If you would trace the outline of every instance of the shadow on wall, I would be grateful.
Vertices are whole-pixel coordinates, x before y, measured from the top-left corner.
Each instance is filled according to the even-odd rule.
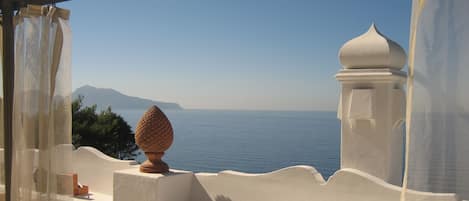
[[[218,195],[215,197],[215,201],[232,201],[230,198],[222,195]]]
[[[193,182],[191,194],[191,200],[194,201],[213,201],[210,197],[208,193],[203,187],[202,185],[197,178],[196,178],[194,174],[192,180]]]
[[[191,200],[196,201],[232,201],[232,199],[223,195],[217,195],[214,200],[213,200],[205,189],[196,177],[194,175],[191,196]]]

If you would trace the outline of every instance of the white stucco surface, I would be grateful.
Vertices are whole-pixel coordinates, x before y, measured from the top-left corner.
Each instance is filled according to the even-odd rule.
[[[294,166],[269,173],[261,174],[249,174],[232,171],[225,171],[218,173],[202,173],[180,172],[165,174],[154,174],[140,173],[137,168],[118,171],[114,173],[114,201],[121,201],[131,200],[136,201],[286,201],[341,201],[345,200],[350,201],[396,201],[400,199],[401,188],[387,183],[376,177],[355,169],[343,169],[338,171],[326,182],[321,175],[315,168],[308,166]],[[440,194],[412,191],[408,191],[407,201],[459,201],[455,194]]]
[[[264,174],[249,174],[232,171],[223,171],[219,173],[200,173],[194,174],[190,172],[174,170],[169,174],[154,174],[140,173],[134,162],[118,160],[107,156],[92,147],[81,147],[73,153],[74,161],[73,165],[78,166],[77,170],[80,182],[90,186],[91,194],[90,199],[84,198],[74,198],[74,201],[90,200],[101,201],[228,201],[334,201],[395,201],[399,200],[401,188],[390,184],[377,177],[355,169],[343,169],[338,171],[326,182],[321,175],[315,168],[308,166],[295,166]],[[455,194],[439,194],[424,192],[408,191],[407,201],[459,201]],[[0,190],[4,186],[0,185]]]
[[[113,199],[112,195],[104,194],[100,193],[92,192],[90,196],[89,197],[85,196],[79,197],[75,197],[74,196],[73,201],[87,201],[91,200],[100,201],[113,201]]]
[[[73,170],[77,173],[79,182],[85,185],[89,186],[90,191],[110,195],[112,195],[113,191],[113,173],[118,170],[127,169],[138,166],[136,162],[134,161],[119,160],[108,156],[104,154],[98,150],[92,147],[79,147],[77,150],[73,151]]]
[[[163,174],[152,174],[140,172],[138,168],[133,168],[114,172],[114,183],[113,185],[114,189],[113,193],[114,201],[127,201],[131,200],[136,201],[185,201],[190,200],[190,195],[192,184],[193,174],[189,172],[179,171],[173,170],[169,173]]]
[[[337,171],[326,183],[322,177],[313,167],[305,166],[295,166],[264,174],[248,174],[230,171],[226,171],[215,174],[196,174],[197,182],[203,187],[199,191],[204,191],[208,194],[210,198],[202,199],[197,199],[201,201],[299,201],[374,201],[378,200],[383,201],[395,201],[399,200],[401,191],[400,187],[389,184],[378,178],[363,172],[352,169],[344,169]],[[407,201],[415,201],[420,200],[433,201],[455,201],[459,199],[453,194],[438,194],[412,191],[408,191]]]
[[[401,186],[402,178],[404,136],[402,125],[404,121],[405,101],[403,86],[406,76],[404,72],[394,69],[378,68],[376,69],[345,69],[340,71],[336,76],[337,80],[341,83],[341,88],[340,105],[338,111],[338,116],[341,121],[341,168],[350,168],[360,170],[380,178],[389,183]]]
[[[406,80],[406,73],[399,70],[405,65],[406,59],[405,51],[396,43],[379,32],[373,24],[367,32],[345,43],[339,51],[339,59],[343,67],[336,76],[341,85],[340,99],[338,110],[338,117],[341,121],[341,168],[350,168],[360,170],[380,178],[389,183],[397,185],[402,185],[403,169],[403,155],[404,135],[402,126],[404,121],[405,105],[404,84]]]
[[[339,52],[339,58],[341,63],[344,68],[348,69],[371,68],[386,68],[401,69],[405,65],[407,58],[405,52],[401,46],[384,35],[377,30],[376,26],[372,24],[367,32],[345,43],[341,48]]]

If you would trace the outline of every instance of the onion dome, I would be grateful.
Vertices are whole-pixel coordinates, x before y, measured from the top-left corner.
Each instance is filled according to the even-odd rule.
[[[373,23],[367,32],[355,38],[350,40],[343,45],[339,51],[339,58],[340,62],[345,69],[391,68],[401,70],[404,66],[407,59],[406,53],[400,45],[388,38],[379,32]]]

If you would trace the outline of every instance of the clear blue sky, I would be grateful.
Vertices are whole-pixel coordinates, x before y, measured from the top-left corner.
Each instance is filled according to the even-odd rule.
[[[376,23],[380,31],[400,44],[407,50],[411,4],[410,0],[199,0],[141,0],[137,1],[109,0],[73,0],[59,5],[72,10],[71,22],[73,33],[73,89],[86,84],[104,88],[113,88],[129,95],[159,100],[180,103],[184,108],[271,110],[336,110],[339,96],[339,85],[334,76],[341,67],[337,58],[338,50],[344,42],[366,31],[372,22]]]

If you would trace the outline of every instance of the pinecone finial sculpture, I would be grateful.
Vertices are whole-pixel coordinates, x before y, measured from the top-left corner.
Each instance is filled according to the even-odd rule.
[[[148,159],[143,163],[141,164],[140,169],[141,172],[150,173],[165,173],[169,171],[169,167],[161,158],[163,157],[164,153],[171,145],[173,141],[173,130],[170,122],[164,113],[156,106],[151,106],[144,114],[138,123],[136,127],[135,136],[135,141],[139,148],[143,150]]]

